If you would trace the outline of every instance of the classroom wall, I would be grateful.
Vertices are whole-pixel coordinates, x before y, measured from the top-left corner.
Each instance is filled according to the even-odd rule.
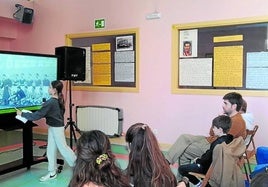
[[[95,32],[94,25],[94,19],[105,18],[106,22],[106,28],[100,31],[134,28],[140,28],[140,71],[140,89],[138,93],[73,91],[73,105],[99,105],[121,107],[124,111],[124,132],[132,123],[141,122],[149,124],[156,134],[159,141],[165,143],[173,143],[180,134],[185,133],[207,135],[212,119],[222,112],[222,95],[180,95],[171,93],[171,28],[172,24],[221,20],[250,17],[267,16],[268,0],[249,0],[238,0],[230,2],[229,0],[190,0],[186,1],[174,0],[165,1],[155,0],[114,0],[110,1],[104,0],[49,0],[19,1],[1,0],[0,7],[0,16],[12,18],[12,11],[6,11],[14,8],[15,2],[25,3],[35,9],[34,21],[32,25],[26,25],[19,23],[14,23],[18,28],[16,39],[11,41],[3,48],[0,43],[0,48],[4,49],[54,54],[54,48],[65,44],[65,34],[87,32]],[[257,145],[268,145],[265,137],[268,131],[268,119],[267,115],[268,97],[260,97],[244,96],[248,103],[248,111],[254,113],[256,122],[261,126],[256,136]],[[157,10],[163,15],[160,20],[146,20],[144,16]]]

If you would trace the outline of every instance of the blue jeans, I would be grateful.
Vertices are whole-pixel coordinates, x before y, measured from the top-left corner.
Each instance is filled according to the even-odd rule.
[[[189,172],[193,172],[206,174],[206,172],[202,166],[203,165],[197,164],[185,164],[187,165],[183,165],[179,166],[178,170],[181,175],[187,177],[191,183],[193,183],[195,185],[199,183],[199,179],[194,176],[189,174]]]

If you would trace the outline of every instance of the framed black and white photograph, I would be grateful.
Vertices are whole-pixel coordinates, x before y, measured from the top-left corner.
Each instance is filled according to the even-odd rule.
[[[116,37],[116,51],[120,51],[133,50],[133,36],[119,36],[121,37]]]

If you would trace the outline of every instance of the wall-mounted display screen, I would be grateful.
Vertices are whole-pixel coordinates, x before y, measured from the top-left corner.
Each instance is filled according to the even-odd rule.
[[[56,55],[41,54],[18,52],[4,51],[0,51],[0,114],[3,114],[15,112],[15,108],[34,110],[38,109],[41,105],[44,99],[49,99],[48,90],[51,81],[57,79],[57,67],[58,59]]]

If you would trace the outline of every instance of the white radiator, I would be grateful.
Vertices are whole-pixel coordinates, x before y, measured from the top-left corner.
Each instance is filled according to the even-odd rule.
[[[106,135],[111,136],[121,136],[122,132],[123,114],[122,109],[117,108],[113,107],[101,106],[77,106],[76,109],[76,123],[78,128],[82,131],[99,130],[105,133]]]

